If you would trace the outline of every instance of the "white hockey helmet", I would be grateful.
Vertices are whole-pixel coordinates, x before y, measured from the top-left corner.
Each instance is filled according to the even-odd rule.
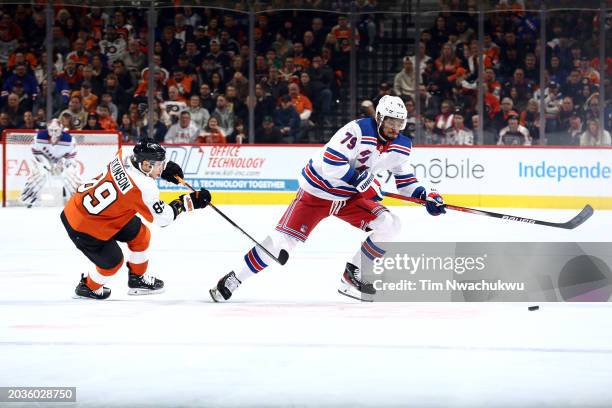
[[[55,143],[60,139],[62,131],[63,128],[58,119],[52,119],[48,125],[47,128],[50,139],[52,143]]]
[[[401,130],[403,130],[407,123],[407,111],[404,103],[400,97],[388,95],[384,95],[379,101],[376,108],[376,121],[380,127],[385,117],[389,117],[398,119],[402,120]]]

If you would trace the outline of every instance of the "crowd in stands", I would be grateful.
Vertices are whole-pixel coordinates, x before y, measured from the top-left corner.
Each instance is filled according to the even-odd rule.
[[[353,30],[357,42],[370,49],[373,35],[371,20],[363,19],[358,29],[351,28],[346,16],[338,14],[285,12],[258,14],[254,33],[255,49],[250,51],[248,44],[248,14],[205,8],[179,7],[159,9],[154,44],[148,44],[146,10],[129,8],[71,7],[56,6],[53,27],[53,73],[52,112],[69,129],[120,131],[125,142],[133,142],[148,135],[149,46],[153,47],[153,75],[152,138],[164,143],[239,143],[247,141],[249,107],[253,106],[255,113],[255,141],[262,143],[294,142],[302,140],[309,130],[328,121],[346,75],[351,44],[348,40]],[[43,7],[20,4],[1,6],[0,11],[0,76],[2,92],[0,100],[0,130],[9,128],[34,129],[44,126],[48,87],[46,76],[45,16]],[[249,99],[248,60],[253,50],[255,59],[255,99]],[[360,3],[359,9],[367,11],[374,2],[367,0]]]
[[[154,44],[148,44],[146,9],[55,6],[53,27],[52,112],[68,129],[118,130],[126,143],[148,136],[165,143],[240,143],[248,141],[249,108],[253,106],[256,143],[293,143],[305,140],[312,129],[329,124],[348,79],[352,34],[355,46],[366,53],[374,53],[381,15],[372,13],[376,8],[376,0],[357,0],[355,9],[360,13],[354,28],[344,14],[300,11],[257,13],[254,34],[254,50],[249,49],[248,14],[209,8],[173,7],[159,9]],[[474,144],[479,118],[483,118],[486,144],[528,144],[610,145],[611,104],[605,104],[605,124],[599,124],[600,87],[607,86],[607,100],[611,95],[612,56],[606,62],[606,78],[599,77],[597,12],[591,11],[549,12],[546,44],[539,44],[539,14],[529,0],[500,0],[496,10],[486,15],[483,53],[478,53],[476,0],[444,0],[432,27],[422,31],[417,49],[419,66],[414,55],[403,58],[401,71],[380,85],[378,94],[361,104],[363,113],[371,115],[380,96],[393,93],[404,98],[410,117],[407,133],[423,135],[421,142],[432,144]],[[35,129],[45,125],[48,86],[46,74],[45,18],[43,6],[22,4],[0,6],[0,131],[8,128]],[[479,57],[484,59],[484,112],[477,111]],[[255,98],[249,99],[248,60],[255,58]],[[546,87],[539,88],[539,64],[546,65]],[[153,88],[154,104],[148,107],[148,89]],[[546,61],[540,61],[541,47],[546,46]],[[416,117],[415,101],[419,99],[421,118]],[[545,117],[545,134],[540,128],[540,114]],[[148,60],[148,47],[154,49],[152,65]],[[153,84],[149,84],[149,65],[153,66]],[[544,98],[545,111],[540,113],[540,98]],[[338,1],[338,10],[351,3]],[[416,75],[420,75],[420,86],[416,87]]]
[[[483,118],[484,143],[504,145],[610,145],[612,119],[610,78],[612,74],[612,49],[610,41],[606,41],[606,58],[605,77],[599,78],[599,12],[592,10],[551,11],[547,16],[545,60],[541,60],[539,3],[533,1],[502,0],[485,16],[484,49],[479,53],[478,40],[477,2],[472,0],[464,1],[443,1],[433,25],[420,33],[418,74],[415,55],[403,58],[401,71],[397,72],[392,81],[380,84],[379,93],[371,100],[374,104],[384,94],[395,94],[403,98],[411,115],[409,133],[423,135],[419,142],[429,144],[474,144],[480,118]],[[479,116],[478,108],[479,64],[482,57],[484,66],[484,112]],[[610,38],[612,15],[607,14],[605,38]],[[540,66],[545,63],[545,83],[543,91],[540,86]],[[419,97],[422,120],[416,120],[414,105]],[[606,101],[601,101],[599,89],[606,86]],[[600,103],[604,104],[604,123],[600,124]],[[545,129],[541,129],[540,114],[544,116]],[[416,75],[420,75],[420,87],[416,87]],[[540,112],[542,97],[544,110]],[[417,123],[422,127],[417,131]]]

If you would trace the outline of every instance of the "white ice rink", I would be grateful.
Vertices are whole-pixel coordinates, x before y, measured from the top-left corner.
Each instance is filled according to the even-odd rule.
[[[107,302],[71,299],[80,274],[92,268],[84,256],[72,246],[59,220],[59,209],[7,209],[0,210],[0,386],[77,386],[77,406],[206,406],[470,407],[612,407],[612,304],[543,304],[538,312],[528,312],[524,303],[406,303],[362,304],[336,294],[337,284],[348,256],[356,250],[365,234],[334,219],[323,222],[305,245],[298,247],[285,268],[273,266],[245,283],[228,304],[212,304],[206,291],[234,266],[251,245],[245,238],[210,209],[186,215],[164,230],[152,226],[150,271],[166,282],[166,292],[153,297],[127,297],[127,272],[123,268],[108,286],[114,291]],[[404,220],[403,241],[609,241],[612,229],[612,212],[599,211],[579,229],[569,231],[509,222],[455,212],[434,219],[417,207],[394,207]],[[220,208],[260,239],[264,237],[282,213],[284,206],[253,207],[225,206]],[[578,211],[526,210],[499,210],[554,221],[566,221]]]

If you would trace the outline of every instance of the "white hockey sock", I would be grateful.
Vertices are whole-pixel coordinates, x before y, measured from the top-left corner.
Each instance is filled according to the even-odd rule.
[[[362,255],[371,259],[382,257],[386,251],[386,247],[385,243],[393,241],[401,229],[401,225],[398,217],[387,210],[378,217],[378,218],[371,222],[369,226],[373,230],[369,237],[364,241],[359,249],[353,256],[349,262],[361,269]]]
[[[265,253],[261,248],[254,246],[250,251],[245,254],[241,263],[234,271],[237,278],[242,282],[269,266],[276,263],[272,258]],[[278,256],[279,252],[283,249],[289,252],[295,247],[298,241],[285,234],[276,231],[264,239],[261,244],[271,253]]]

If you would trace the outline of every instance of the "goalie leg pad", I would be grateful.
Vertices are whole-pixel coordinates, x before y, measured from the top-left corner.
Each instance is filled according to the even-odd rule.
[[[49,175],[47,171],[43,169],[42,171],[36,166],[34,165],[32,173],[26,182],[25,186],[22,192],[20,199],[24,204],[31,205],[35,203],[39,197],[44,187],[48,180]]]

